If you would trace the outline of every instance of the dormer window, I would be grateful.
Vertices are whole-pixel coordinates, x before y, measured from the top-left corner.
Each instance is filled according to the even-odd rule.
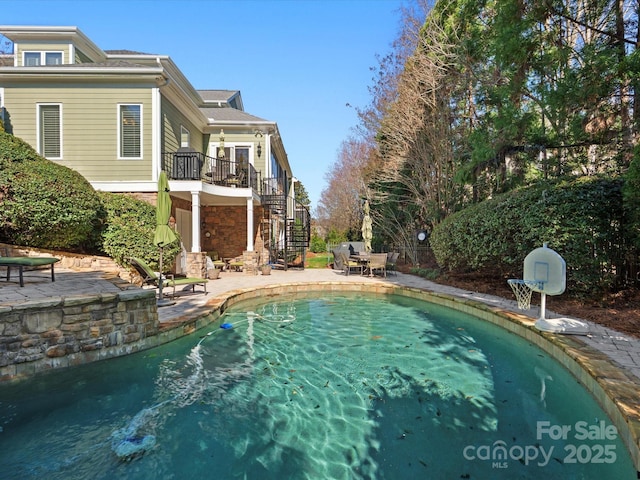
[[[61,65],[63,62],[63,53],[61,52],[45,51],[41,52],[24,52],[23,56],[24,62],[24,66],[58,65]]]

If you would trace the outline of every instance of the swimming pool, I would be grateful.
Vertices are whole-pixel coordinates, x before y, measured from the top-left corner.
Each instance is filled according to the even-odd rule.
[[[636,472],[619,435],[603,411],[571,375],[545,353],[519,337],[467,314],[402,296],[324,294],[256,299],[230,307],[218,324],[167,345],[136,355],[72,369],[0,388],[0,464],[4,478],[118,478],[137,479],[160,478],[353,479],[438,478],[636,478]]]

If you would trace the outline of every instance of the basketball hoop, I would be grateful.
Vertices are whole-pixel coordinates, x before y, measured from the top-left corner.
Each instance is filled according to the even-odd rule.
[[[528,310],[530,306],[533,289],[532,287],[536,287],[540,288],[540,282],[520,279],[509,279],[507,282],[513,291],[517,301],[518,308],[522,310]]]

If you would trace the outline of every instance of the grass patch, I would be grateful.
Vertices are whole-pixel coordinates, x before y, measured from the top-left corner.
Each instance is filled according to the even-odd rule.
[[[305,267],[308,268],[320,268],[322,269],[327,268],[328,264],[333,261],[333,255],[331,254],[322,253],[316,254],[308,253],[306,258]]]

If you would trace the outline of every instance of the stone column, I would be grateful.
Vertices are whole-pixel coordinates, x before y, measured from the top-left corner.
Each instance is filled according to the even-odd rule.
[[[186,274],[188,277],[203,278],[207,278],[206,253],[204,252],[187,252],[187,269]]]
[[[243,251],[243,271],[245,274],[258,275],[258,269],[259,253],[255,251]]]

